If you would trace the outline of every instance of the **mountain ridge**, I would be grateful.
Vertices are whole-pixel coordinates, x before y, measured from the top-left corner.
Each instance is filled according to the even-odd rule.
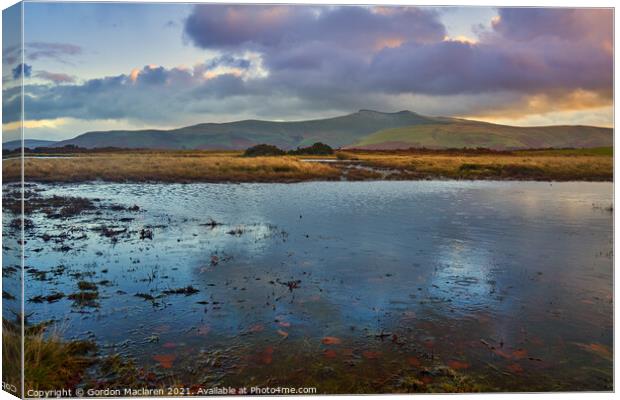
[[[417,147],[437,148],[486,147],[499,150],[540,147],[591,147],[612,146],[614,129],[581,125],[558,125],[534,127],[519,127],[451,117],[427,116],[407,110],[388,112],[362,109],[354,113],[322,119],[291,121],[274,121],[251,119],[220,123],[206,122],[167,130],[159,129],[91,131],[80,134],[73,138],[53,143],[54,147],[73,145],[86,148],[109,147],[167,149],[192,149],[241,150],[260,143],[272,144],[287,150],[310,145],[316,142],[322,142],[336,148],[386,149]]]

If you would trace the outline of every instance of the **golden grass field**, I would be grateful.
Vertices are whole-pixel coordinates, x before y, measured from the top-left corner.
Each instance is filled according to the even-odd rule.
[[[384,152],[373,152],[348,154],[353,159],[358,159],[365,165],[379,169],[391,169],[396,170],[392,179],[427,179],[438,178],[461,179],[486,179],[564,181],[576,180],[595,181],[613,181],[613,156],[609,154],[573,153],[567,149],[566,153],[562,151],[551,152],[537,151],[527,151],[504,154],[500,153],[484,154],[435,153],[429,154],[408,154]],[[341,154],[339,158],[345,158],[347,154]]]
[[[127,181],[144,182],[149,181],[172,182],[221,182],[225,181],[240,182],[291,182],[309,180],[336,179],[339,175],[339,171],[326,165],[305,163],[293,157],[272,157],[246,158],[236,155],[207,153],[203,155],[172,154],[168,153],[152,154],[111,154],[65,158],[29,158],[25,160],[25,179],[29,181],[48,182],[62,181],[67,182],[89,181],[98,179],[117,182]],[[19,180],[19,160],[4,160],[3,165],[3,175],[6,182]]]
[[[176,151],[146,151],[86,154],[63,158],[25,158],[25,181],[46,182],[76,182],[98,180],[121,182],[290,182],[321,180],[367,180],[380,179],[399,180],[444,179],[484,179],[562,181],[576,180],[589,181],[613,181],[613,158],[611,149],[569,150],[523,151],[509,153],[473,153],[449,151],[444,152],[370,151],[343,151],[331,156],[313,158],[329,158],[339,161],[335,163],[312,163],[301,161],[312,156],[242,157],[240,152]],[[5,182],[15,182],[20,180],[20,159],[4,159],[3,164],[3,174]]]

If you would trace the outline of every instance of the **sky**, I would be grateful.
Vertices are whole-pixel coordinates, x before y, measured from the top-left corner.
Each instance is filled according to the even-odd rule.
[[[244,119],[295,120],[330,117],[367,109],[389,112],[408,110],[428,115],[453,116],[521,126],[573,124],[613,126],[613,14],[611,9],[452,7],[437,8],[425,7],[349,6],[104,3],[24,3],[24,61],[10,36],[20,28],[10,21],[10,11],[3,14],[3,130],[7,139],[19,129],[20,82],[24,81],[25,138],[57,140],[74,137],[86,131],[118,129],[171,128],[206,122],[224,122]]]

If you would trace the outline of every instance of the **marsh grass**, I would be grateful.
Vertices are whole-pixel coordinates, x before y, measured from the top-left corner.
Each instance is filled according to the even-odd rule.
[[[21,386],[21,336],[20,327],[3,318],[2,325],[2,381],[16,388],[18,392],[12,394],[20,396]]]
[[[611,148],[594,149],[532,150],[510,152],[434,151],[368,151],[350,150],[337,152],[332,158],[340,162],[327,164],[303,162],[307,156],[243,157],[241,152],[162,151],[158,152],[112,153],[85,154],[68,158],[26,158],[25,163],[25,180],[39,182],[77,182],[101,180],[116,182],[294,182],[304,181],[355,180],[391,179],[395,180],[446,179],[477,179],[567,181],[571,180],[594,181],[613,181],[613,152]],[[3,160],[3,173],[6,183],[20,180],[19,159]],[[353,164],[374,169],[382,173],[360,172],[350,173],[349,167]]]
[[[51,159],[37,159],[33,158],[25,160],[26,180],[42,182],[72,182],[100,180],[119,182],[129,181],[140,182],[156,181],[161,182],[271,182],[290,182],[310,180],[330,180],[339,178],[339,170],[330,166],[313,163],[305,163],[294,157],[274,157],[244,158],[237,155],[217,155],[190,156],[183,154],[144,154],[138,153],[133,155],[119,154],[112,154],[105,156],[79,157]],[[19,160],[4,160],[3,165],[4,180],[8,182],[19,180]]]
[[[79,385],[88,388],[133,388],[138,389],[146,387],[163,388],[183,386],[172,376],[157,376],[145,368],[137,367],[131,359],[115,354],[104,356],[98,355],[96,343],[81,340],[67,341],[62,339],[62,329],[49,322],[39,324],[27,326],[25,330],[25,386],[26,394],[30,389],[39,391],[67,389],[73,390]],[[3,356],[3,382],[12,383],[20,392],[21,372],[21,331],[18,323],[3,319],[3,340],[2,344]]]
[[[521,154],[485,154],[481,155],[451,154],[440,154],[413,155],[374,153],[354,153],[362,164],[381,169],[390,169],[399,171],[390,179],[427,179],[432,178],[469,179],[494,179],[567,181],[572,180],[595,181],[613,181],[613,157],[606,155],[593,155],[589,152],[584,155],[573,152],[566,154],[559,150],[555,154],[541,153],[534,152]]]
[[[25,365],[25,390],[52,390],[62,388],[74,388],[80,381],[87,368],[93,364],[95,359],[93,356],[96,351],[96,347],[94,343],[86,341],[76,341],[66,342],[62,340],[59,329],[48,332],[48,323],[27,327],[25,331],[24,355]],[[3,379],[7,382],[20,382],[20,362],[15,362],[21,359],[21,334],[19,325],[3,318]]]

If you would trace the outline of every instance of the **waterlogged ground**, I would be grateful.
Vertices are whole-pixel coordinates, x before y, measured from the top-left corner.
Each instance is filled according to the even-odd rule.
[[[57,209],[31,212],[26,223],[26,310],[31,324],[53,319],[64,338],[95,340],[102,355],[118,353],[151,372],[144,382],[170,376],[181,385],[314,386],[319,392],[504,391],[612,390],[612,183],[429,182],[325,182],[290,184],[126,184],[37,185],[26,189],[38,196],[80,196],[93,200],[94,207],[77,213]],[[20,277],[4,266],[5,288]],[[18,302],[5,298],[5,307],[19,309]],[[101,375],[100,388],[115,378]],[[5,214],[5,231],[11,231],[11,218]],[[17,244],[7,239],[5,251]]]

